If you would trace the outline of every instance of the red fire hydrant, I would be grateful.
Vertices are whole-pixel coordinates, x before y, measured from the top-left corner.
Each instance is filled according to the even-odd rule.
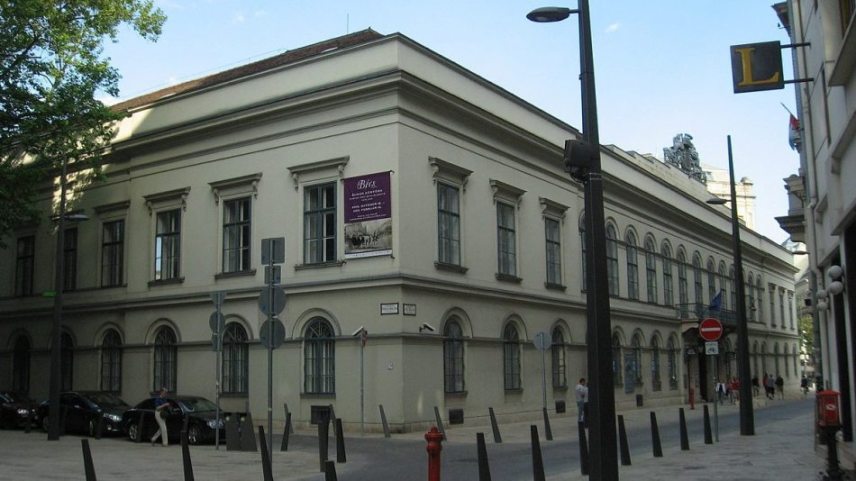
[[[441,460],[440,453],[442,449],[441,442],[443,438],[443,434],[439,432],[436,426],[432,426],[425,436],[427,443],[426,449],[428,453],[428,481],[440,481],[440,472]]]

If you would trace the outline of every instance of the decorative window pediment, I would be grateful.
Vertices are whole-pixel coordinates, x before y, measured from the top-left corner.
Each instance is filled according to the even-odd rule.
[[[127,211],[130,206],[130,200],[126,200],[118,202],[97,206],[93,209],[99,216],[116,213],[122,211]]]
[[[565,216],[568,206],[562,204],[543,197],[539,197],[539,200],[543,214],[549,216],[564,220]]]
[[[248,194],[252,194],[254,198],[257,198],[258,192],[258,183],[262,176],[261,172],[213,182],[209,183],[215,198],[215,203],[219,204],[223,194],[227,192],[231,195]]]
[[[337,171],[337,175],[340,179],[344,179],[344,170],[349,161],[349,155],[342,157],[330,159],[289,167],[288,169],[291,175],[295,190],[299,189],[300,176],[311,172],[322,171],[328,169]]]
[[[469,177],[472,172],[471,170],[456,165],[435,157],[429,157],[428,161],[432,169],[432,176],[435,183],[440,179],[448,181],[461,186],[465,192],[466,186]]]
[[[518,208],[522,199],[523,194],[527,191],[494,179],[489,180],[493,195],[494,204],[498,201],[503,201],[511,204]]]
[[[191,188],[188,185],[187,187],[144,196],[146,206],[149,211],[149,215],[152,215],[153,209],[156,207],[163,207],[180,206],[182,210],[186,210],[186,200]]]

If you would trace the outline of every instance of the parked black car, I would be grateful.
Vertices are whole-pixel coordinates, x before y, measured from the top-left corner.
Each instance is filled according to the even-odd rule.
[[[222,418],[218,422],[216,418],[216,404],[206,398],[195,396],[182,396],[170,395],[165,398],[170,405],[165,420],[170,441],[178,441],[186,419],[188,443],[197,444],[213,442],[215,437],[215,429],[219,429],[221,438],[224,439],[224,422]],[[154,417],[155,405],[154,397],[142,401],[124,413],[122,420],[122,427],[124,431],[132,441],[147,441],[159,429]],[[144,417],[141,425],[140,416]]]
[[[71,391],[60,393],[60,408],[65,411],[65,432],[70,433],[80,433],[95,436],[101,417],[104,421],[101,434],[122,434],[121,423],[122,415],[130,406],[113,393],[92,391]],[[43,429],[48,432],[49,422],[49,404],[47,400],[38,407],[38,415]]]
[[[28,422],[37,425],[38,421],[36,412],[37,408],[36,403],[24,394],[8,391],[0,391],[0,427],[8,429],[15,428],[25,428]]]

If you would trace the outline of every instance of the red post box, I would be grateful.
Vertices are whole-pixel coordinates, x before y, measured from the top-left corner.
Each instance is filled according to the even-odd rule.
[[[835,427],[840,426],[840,392],[832,390],[817,391],[816,399],[817,405],[817,422],[820,427]]]

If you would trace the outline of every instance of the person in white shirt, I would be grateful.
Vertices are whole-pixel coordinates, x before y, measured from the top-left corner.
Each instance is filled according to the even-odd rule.
[[[578,409],[578,423],[586,423],[586,416],[588,397],[588,389],[585,378],[581,378],[575,389],[575,396]]]

